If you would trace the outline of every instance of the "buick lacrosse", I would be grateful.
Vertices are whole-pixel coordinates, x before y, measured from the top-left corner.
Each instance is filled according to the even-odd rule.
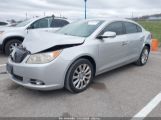
[[[138,24],[130,20],[124,19],[111,19],[99,19],[85,20],[72,23],[62,28],[55,33],[44,32],[40,31],[29,31],[27,36],[22,45],[14,49],[9,58],[7,65],[7,70],[11,77],[12,81],[18,84],[28,88],[39,90],[50,90],[59,89],[65,87],[71,92],[78,93],[83,91],[88,88],[94,77],[100,74],[108,71],[122,66],[130,63],[134,63],[137,65],[142,66],[146,64],[149,56],[151,39],[151,34]]]

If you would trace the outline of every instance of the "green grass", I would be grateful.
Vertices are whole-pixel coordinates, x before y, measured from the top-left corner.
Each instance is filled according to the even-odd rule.
[[[143,20],[141,21],[137,21],[138,23],[142,25],[145,29],[149,31],[153,34],[153,38],[158,39],[160,42],[161,44],[161,21],[147,21]]]

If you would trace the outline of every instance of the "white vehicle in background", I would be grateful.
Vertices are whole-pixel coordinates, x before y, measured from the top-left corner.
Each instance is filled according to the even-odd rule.
[[[0,21],[0,27],[10,26],[9,25],[11,24],[7,22]]]
[[[19,46],[23,41],[27,32],[30,30],[36,30],[49,32],[53,32],[66,25],[69,24],[69,21],[64,18],[62,18],[51,16],[47,16],[49,17],[34,18],[24,21],[20,23],[15,26],[11,27],[0,27],[0,50],[4,52],[7,55],[9,55],[12,51],[15,46]]]

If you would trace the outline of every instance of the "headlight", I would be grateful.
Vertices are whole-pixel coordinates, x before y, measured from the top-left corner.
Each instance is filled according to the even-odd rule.
[[[31,55],[27,61],[28,64],[43,64],[51,62],[53,60],[59,56],[62,51],[63,50],[59,50],[55,51],[46,53],[35,54]]]
[[[0,35],[2,35],[4,32],[5,31],[0,31]]]

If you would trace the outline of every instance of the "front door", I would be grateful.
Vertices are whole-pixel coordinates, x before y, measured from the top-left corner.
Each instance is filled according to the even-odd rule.
[[[127,55],[128,53],[128,40],[125,34],[125,31],[122,22],[115,22],[108,25],[107,26],[101,33],[102,35],[105,32],[109,31],[116,32],[116,37],[112,38],[105,38],[98,41],[100,41],[99,48],[99,72],[103,72],[114,67],[123,63],[127,61],[128,59]]]

